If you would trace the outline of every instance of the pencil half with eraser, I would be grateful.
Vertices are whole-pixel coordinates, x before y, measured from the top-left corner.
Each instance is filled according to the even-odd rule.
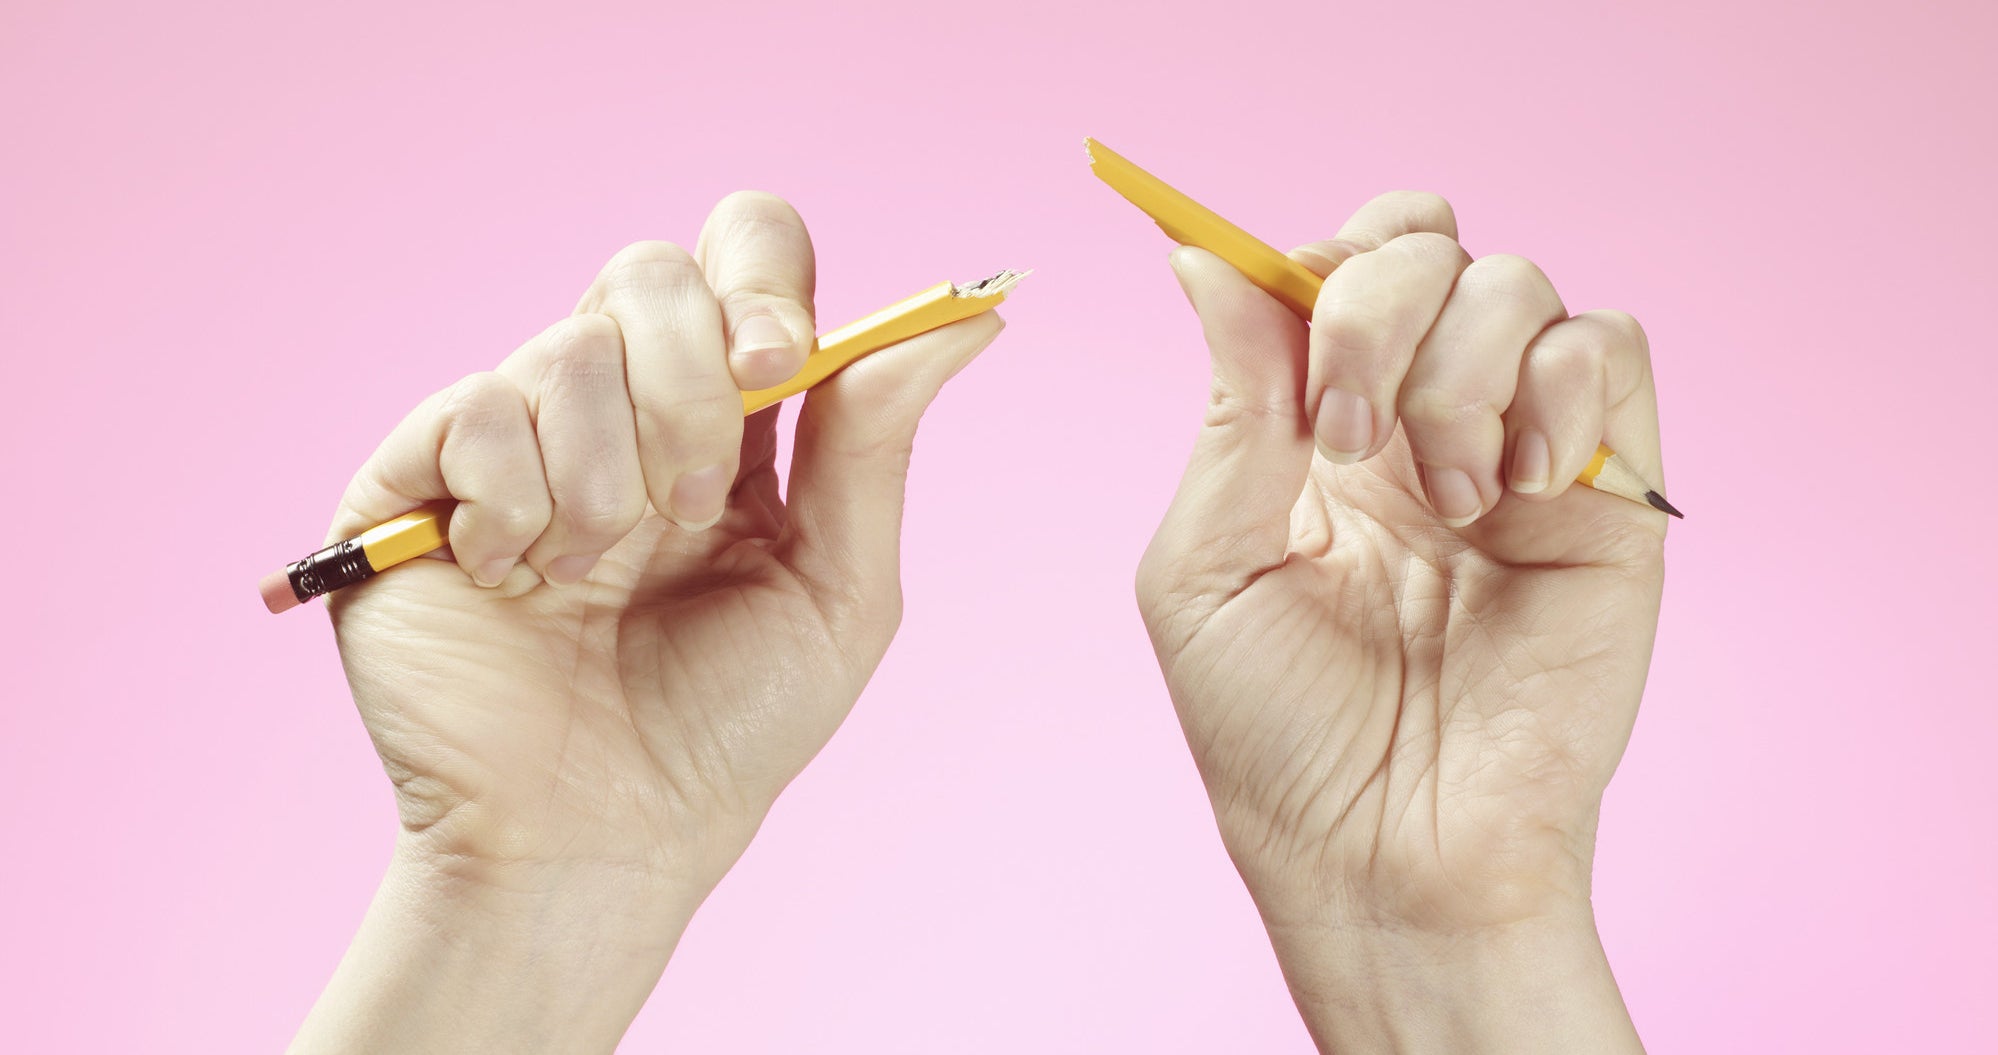
[[[822,336],[798,373],[779,386],[742,393],[745,416],[815,386],[861,358],[899,342],[994,309],[1029,271],[1005,270],[968,284],[940,283]],[[448,540],[448,524],[455,502],[431,502],[350,538],[331,544],[262,578],[258,590],[269,611],[277,614],[317,597],[373,577],[388,568],[441,548]]]

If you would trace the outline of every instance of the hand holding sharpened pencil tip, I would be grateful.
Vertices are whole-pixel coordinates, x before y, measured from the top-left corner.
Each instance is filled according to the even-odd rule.
[[[1178,491],[1138,570],[1138,601],[1229,851],[1255,898],[1301,1011],[1324,1050],[1387,1050],[1416,1021],[1439,1050],[1615,1050],[1639,1049],[1594,929],[1589,893],[1597,809],[1631,730],[1645,678],[1660,604],[1665,515],[1644,505],[1569,485],[1605,438],[1639,471],[1659,480],[1659,432],[1645,336],[1626,315],[1597,311],[1571,318],[1541,270],[1517,257],[1470,258],[1457,243],[1454,212],[1435,195],[1390,194],[1362,207],[1332,240],[1303,248],[1291,259],[1327,274],[1306,323],[1292,307],[1206,249],[1175,248],[1171,263],[1203,327],[1213,366],[1211,403]]]
[[[1325,276],[1350,247],[1306,247],[1287,257],[1092,138],[1084,142],[1093,174],[1147,213],[1175,242],[1213,252],[1305,321],[1312,320],[1319,307]],[[1575,455],[1550,468],[1545,432],[1530,432],[1515,443],[1514,487],[1520,494],[1559,494],[1560,486],[1548,493],[1548,475],[1561,482],[1570,481],[1650,506],[1677,518],[1684,516],[1608,445],[1597,442],[1584,459],[1575,443],[1566,444],[1562,453]],[[1320,407],[1320,450],[1330,460],[1347,463],[1376,452],[1385,441],[1387,421],[1370,420],[1356,394],[1334,389],[1328,406],[1315,393],[1309,402]],[[1472,509],[1461,481],[1450,477],[1436,484],[1449,492],[1459,510]],[[1445,518],[1466,523],[1477,514],[1460,512]],[[1588,423],[1577,420],[1567,431]]]
[[[302,1035],[333,1049],[511,1050],[523,1043],[519,1020],[558,1024],[578,1050],[609,1050],[657,978],[687,917],[746,846],[774,798],[830,738],[881,658],[900,620],[899,531],[905,474],[919,418],[943,384],[995,338],[1002,322],[987,310],[937,327],[934,320],[811,389],[801,402],[787,493],[778,493],[776,407],[745,416],[741,392],[778,386],[801,370],[813,329],[814,257],[802,220],[781,199],[749,194],[728,197],[710,215],[695,250],[644,242],[618,253],[589,286],[577,308],[487,373],[474,374],[425,401],[391,433],[347,488],[330,537],[350,539],[426,503],[449,501],[449,559],[418,559],[328,598],[352,693],[395,788],[402,826],[386,892]],[[549,971],[542,983],[503,993],[451,976],[469,950]],[[380,980],[406,957],[425,965],[405,993],[410,1014],[377,1015]],[[403,1032],[349,1044],[332,1042],[372,1020]]]

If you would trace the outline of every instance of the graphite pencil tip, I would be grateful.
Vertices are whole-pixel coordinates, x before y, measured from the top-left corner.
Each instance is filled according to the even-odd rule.
[[[1684,519],[1685,515],[1670,503],[1661,495],[1657,491],[1647,490],[1644,496],[1646,501],[1651,505],[1675,518]]]

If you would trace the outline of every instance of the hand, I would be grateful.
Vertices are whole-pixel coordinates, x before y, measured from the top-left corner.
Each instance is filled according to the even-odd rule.
[[[331,598],[331,613],[354,697],[395,788],[403,828],[398,853],[424,897],[441,886],[546,907],[545,898],[582,894],[586,907],[563,906],[566,927],[533,953],[590,940],[597,920],[644,946],[651,977],[616,1001],[635,1013],[687,916],[742,852],[778,793],[828,741],[880,660],[899,621],[898,537],[905,476],[918,419],[944,382],[997,336],[997,316],[978,316],[878,352],[804,397],[787,497],[778,495],[775,407],[743,419],[740,391],[777,385],[799,369],[813,341],[814,254],[801,219],[779,198],[739,193],[715,208],[693,254],[666,243],[638,243],[617,254],[590,285],[575,313],[529,341],[492,372],[470,376],[426,401],[395,429],[350,485],[329,535],[341,539],[433,499],[456,499],[445,559],[414,561]],[[603,1000],[585,980],[569,979],[574,998]]]
[[[1181,248],[1173,261],[1213,351],[1213,399],[1181,487],[1138,572],[1139,601],[1226,845],[1264,914],[1301,1004],[1345,1001],[1356,955],[1378,975],[1419,972],[1432,952],[1470,961],[1470,946],[1595,949],[1588,889],[1598,806],[1633,724],[1655,632],[1662,580],[1664,514],[1571,484],[1601,440],[1662,486],[1655,402],[1644,334],[1628,316],[1609,311],[1570,316],[1546,276],[1520,257],[1471,258],[1458,243],[1450,207],[1431,195],[1393,194],[1367,205],[1332,239],[1293,254],[1328,277],[1309,327],[1209,253]],[[1321,955],[1335,945],[1349,961],[1343,968]]]

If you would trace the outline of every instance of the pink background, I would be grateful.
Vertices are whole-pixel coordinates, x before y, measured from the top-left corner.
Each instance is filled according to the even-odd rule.
[[[1374,192],[1414,186],[1450,196],[1472,252],[1518,251],[1544,264],[1574,308],[1623,307],[1647,322],[1655,347],[1674,497],[1693,517],[1673,532],[1665,615],[1643,717],[1606,807],[1596,895],[1606,941],[1639,1025],[1656,1051],[1992,1050],[1997,874],[1990,774],[1998,723],[1989,664],[1992,492],[1993,7],[1980,3],[1380,4],[932,3],[575,5],[557,16],[515,5],[11,4],[0,10],[0,305],[7,337],[7,622],[0,756],[5,855],[0,1007],[11,1050],[206,1052],[280,1048],[331,971],[379,877],[393,830],[389,793],[346,695],[321,608],[273,620],[252,594],[258,575],[314,546],[347,476],[406,407],[564,314],[599,263],[635,238],[691,239],[713,200],[746,185],[789,195],[820,246],[823,319],[835,323],[939,279],[1031,266],[1002,341],[948,390],[922,433],[907,525],[908,620],[861,706],[700,915],[625,1051],[1307,1051],[1252,909],[1222,852],[1130,599],[1131,568],[1171,489],[1204,399],[1205,356],[1154,229],[1087,175],[1079,141],[1093,133],[1280,244],[1324,236]]]

